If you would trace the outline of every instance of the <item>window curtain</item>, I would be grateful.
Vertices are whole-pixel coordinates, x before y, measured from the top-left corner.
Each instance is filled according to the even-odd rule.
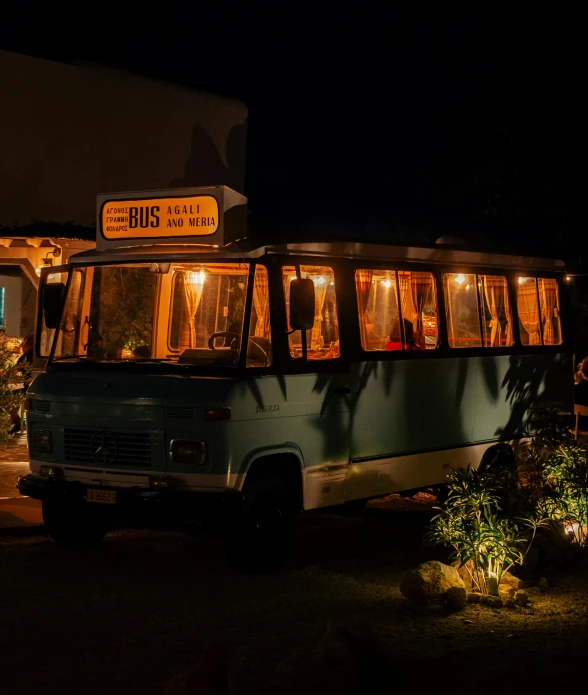
[[[426,272],[412,272],[410,275],[412,306],[413,308],[412,320],[414,329],[419,335],[422,334],[423,328],[422,316],[429,297],[433,292],[433,278],[431,274]]]
[[[541,307],[544,345],[552,345],[556,344],[556,336],[554,326],[555,322],[559,323],[559,314],[557,284],[555,279],[549,278],[539,279],[539,292]]]
[[[416,314],[416,310],[413,298],[411,277],[413,273],[408,273],[398,272],[401,306],[402,317],[409,320],[414,325]]]
[[[184,295],[185,302],[184,306],[186,321],[185,319],[180,342],[180,349],[188,349],[196,347],[196,333],[195,320],[203,289],[203,282],[201,281],[198,273],[188,272],[183,275]]]
[[[356,287],[358,303],[360,330],[362,344],[365,350],[369,349],[367,334],[367,312],[369,299],[372,288],[373,270],[356,270]]]
[[[490,326],[491,331],[490,342],[491,347],[501,347],[502,329],[500,322],[500,316],[503,310],[506,318],[505,344],[510,347],[513,343],[512,325],[506,278],[499,276],[483,276],[485,298],[491,315]]]
[[[316,279],[314,282],[315,286],[315,316],[314,323],[311,334],[311,348],[316,349],[321,332],[322,320],[322,312],[326,296],[328,281],[326,278],[322,285],[317,285]]]
[[[525,281],[517,285],[517,297],[519,320],[523,327],[529,335],[529,340],[528,345],[541,345],[541,340],[538,305],[537,304],[536,278],[521,278]]]
[[[258,266],[255,272],[253,294],[253,300],[257,319],[254,331],[255,336],[267,337],[269,326],[269,312],[268,289],[268,277],[266,269]]]

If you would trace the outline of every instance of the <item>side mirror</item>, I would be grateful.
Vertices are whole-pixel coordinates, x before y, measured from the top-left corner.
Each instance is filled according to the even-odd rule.
[[[43,309],[46,328],[53,329],[57,328],[59,320],[65,299],[66,287],[64,283],[52,283],[44,286],[42,295]]]
[[[290,284],[290,318],[289,322],[292,330],[299,330],[304,331],[312,329],[314,324],[315,306],[315,290],[313,281],[310,279],[293,279]]]

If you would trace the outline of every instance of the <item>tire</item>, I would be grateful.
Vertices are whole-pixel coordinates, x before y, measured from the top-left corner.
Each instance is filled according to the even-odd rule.
[[[63,499],[48,499],[43,501],[42,506],[43,520],[49,534],[54,541],[66,547],[95,546],[100,543],[109,530],[108,520],[101,510],[91,508],[82,502],[68,500]]]
[[[278,568],[287,556],[291,543],[291,534],[294,511],[292,496],[285,482],[279,478],[274,476],[260,479],[245,487],[243,495],[242,507],[229,531],[229,560],[235,569],[246,572],[269,572]]]

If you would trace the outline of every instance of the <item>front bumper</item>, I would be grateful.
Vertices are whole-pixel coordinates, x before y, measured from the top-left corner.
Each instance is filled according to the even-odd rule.
[[[106,486],[86,485],[78,481],[53,480],[29,474],[19,478],[16,486],[21,495],[40,500],[59,500],[86,503],[88,489],[112,490],[116,492],[116,505],[100,505],[114,514],[132,520],[134,515],[139,516],[146,512],[158,512],[164,515],[206,521],[212,518],[227,517],[239,510],[241,502],[241,493],[229,489],[205,491],[177,490],[166,488],[139,487],[121,488]]]

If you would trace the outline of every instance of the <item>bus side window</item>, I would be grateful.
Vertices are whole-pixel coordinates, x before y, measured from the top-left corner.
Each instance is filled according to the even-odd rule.
[[[548,345],[557,345],[562,343],[561,330],[561,323],[559,313],[559,296],[557,283],[554,278],[517,277],[517,305],[519,320],[521,340],[522,344],[527,346]]]
[[[392,350],[414,350],[435,349],[438,339],[436,294],[434,276],[428,272],[362,269],[356,271],[356,287],[362,346],[365,351]],[[404,334],[404,346],[401,337],[401,320]]]
[[[537,285],[536,278],[530,277],[517,277],[517,306],[519,321],[521,343],[526,346],[536,346],[542,344],[540,323],[538,306]]]
[[[478,275],[478,283],[482,313],[482,323],[484,342],[484,347],[494,348],[499,347],[511,347],[514,343],[512,321],[512,314],[509,301],[507,280],[505,276]]]
[[[543,345],[558,345],[562,343],[561,324],[559,313],[559,296],[557,283],[555,279],[551,278],[538,278],[539,297],[541,309],[541,316],[543,340]]]
[[[267,269],[262,265],[257,265],[255,271],[253,293],[253,303],[249,328],[249,332],[246,367],[265,367],[271,365],[272,359],[270,324],[270,309],[268,289],[268,276]]]
[[[306,331],[306,360],[314,360],[333,359],[340,356],[339,337],[335,286],[333,269],[329,267],[302,265],[300,269],[300,277],[312,279],[315,289],[315,316],[313,329]],[[289,299],[289,290],[291,281],[296,278],[296,266],[283,266],[283,274],[284,292],[286,304],[286,311],[289,333],[291,329],[289,321],[290,312]],[[295,331],[289,337],[289,348],[290,356],[295,359],[304,358],[301,331]]]
[[[449,344],[451,348],[464,348],[481,347],[482,343],[480,331],[480,321],[476,275],[459,273],[443,273],[443,280],[444,292],[446,307],[446,315]]]
[[[84,292],[84,281],[85,271],[76,269],[71,271],[70,287],[63,311],[62,323],[58,343],[55,350],[55,356],[75,354],[84,350],[79,344],[82,327],[82,304]],[[47,328],[43,320],[41,329],[40,348],[40,356],[45,357],[49,355],[55,331]],[[61,282],[67,278],[67,273],[57,273],[53,276],[49,275],[47,283]]]

